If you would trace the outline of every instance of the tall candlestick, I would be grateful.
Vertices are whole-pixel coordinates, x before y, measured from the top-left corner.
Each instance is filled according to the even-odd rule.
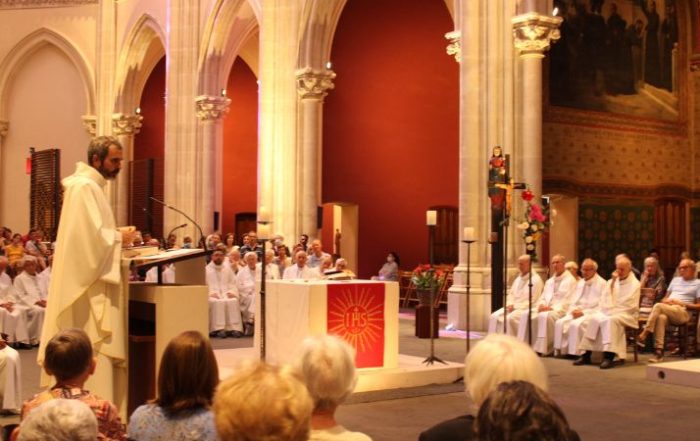
[[[463,240],[468,241],[474,241],[475,239],[475,231],[473,227],[465,227],[463,230]]]
[[[435,226],[437,223],[437,211],[433,210],[428,210],[426,213],[426,225],[431,226]]]

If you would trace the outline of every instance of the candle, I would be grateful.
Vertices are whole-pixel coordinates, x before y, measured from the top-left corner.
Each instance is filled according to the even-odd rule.
[[[468,241],[474,241],[475,239],[475,232],[473,227],[465,227],[463,230],[463,240]]]
[[[263,206],[260,206],[257,221],[260,222],[270,222],[270,213],[267,207]]]
[[[266,240],[270,238],[270,233],[271,229],[269,223],[259,223],[258,226],[257,231],[257,235],[259,239],[264,239]]]
[[[426,213],[426,224],[429,226],[435,226],[437,223],[437,211],[433,210],[428,210]]]

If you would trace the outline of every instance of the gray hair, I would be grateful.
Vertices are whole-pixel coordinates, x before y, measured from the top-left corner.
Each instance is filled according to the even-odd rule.
[[[595,270],[597,271],[598,269],[598,263],[594,260],[590,258],[585,258],[581,264],[581,266],[582,266],[588,263],[588,264],[592,264]]]
[[[255,257],[255,258],[257,262],[257,253],[253,251],[248,251],[250,252],[246,252],[243,259],[247,261],[249,257]]]
[[[338,337],[329,335],[306,338],[302,345],[301,354],[297,363],[297,367],[314,402],[314,410],[329,410],[344,402],[354,389],[357,379],[354,361],[354,350],[345,341]]]
[[[123,148],[120,142],[115,137],[109,136],[100,136],[93,138],[88,147],[88,164],[92,165],[92,159],[94,155],[97,155],[101,163],[106,158],[109,152],[109,148],[113,145],[120,150],[124,149]]]
[[[579,269],[579,265],[574,261],[569,261],[565,263],[565,269],[569,270],[574,269],[572,270],[577,270]]]
[[[519,256],[518,259],[519,263],[521,261],[529,261],[531,260],[531,256],[527,254],[522,254],[524,255]]]
[[[54,399],[46,402],[30,412],[21,425],[18,441],[94,441],[98,435],[98,427],[95,415],[88,405],[78,400],[72,399]]]

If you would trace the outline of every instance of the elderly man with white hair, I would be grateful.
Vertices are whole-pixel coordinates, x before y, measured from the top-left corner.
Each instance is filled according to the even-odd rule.
[[[694,261],[690,259],[682,259],[678,267],[680,276],[673,278],[662,301],[654,305],[645,327],[638,337],[639,343],[643,346],[648,335],[653,332],[655,341],[655,356],[649,359],[649,363],[657,363],[663,361],[665,332],[667,323],[678,326],[685,324],[691,319],[687,309],[700,309],[700,281],[696,276],[696,266]]]
[[[266,280],[277,280],[281,278],[279,269],[278,265],[274,263],[275,254],[273,250],[266,250],[265,255],[265,262]],[[262,265],[259,261],[256,266],[256,279],[259,280],[261,279]]]
[[[42,299],[41,292],[37,275],[37,265],[36,258],[32,256],[24,256],[21,262],[23,271],[16,276],[13,284],[14,288],[14,295],[16,302],[16,308],[26,311],[27,323],[27,329],[29,336],[30,344],[37,345],[41,334],[46,309],[47,301]]]
[[[473,402],[475,414],[490,393],[502,383],[519,380],[530,382],[544,391],[548,391],[548,377],[545,367],[532,348],[523,342],[511,336],[506,335],[490,334],[475,346],[466,357],[464,369],[464,381],[466,385],[466,392]],[[438,424],[420,434],[419,441],[462,441],[476,438],[469,436],[473,433],[474,415],[467,414]]]
[[[488,333],[503,333],[503,326],[504,316],[507,310],[507,334],[515,336],[518,331],[518,327],[522,316],[527,314],[529,304],[530,256],[526,254],[518,257],[518,266],[519,274],[514,281],[508,294],[506,300],[506,305],[502,308],[492,313],[489,320]],[[537,305],[543,289],[543,283],[541,278],[534,270],[532,273],[532,306]]]
[[[243,335],[243,324],[241,318],[241,311],[236,284],[236,276],[228,265],[224,265],[224,254],[221,250],[217,250],[212,253],[211,261],[206,267],[206,278],[209,294],[209,326],[210,336],[216,335],[221,338],[228,336],[238,338]]]
[[[316,279],[320,278],[320,274],[316,268],[312,268],[307,265],[308,256],[305,251],[298,251],[295,255],[295,263],[285,269],[283,277],[284,280],[293,280],[304,279],[302,280]]]
[[[256,286],[256,267],[258,258],[256,251],[249,251],[244,256],[245,267],[240,268],[236,276],[236,283],[241,311],[243,316],[245,329],[244,335],[252,335],[254,327]]]
[[[582,278],[576,283],[576,290],[572,298],[567,314],[555,322],[554,341],[554,349],[561,354],[579,355],[578,348],[580,342],[586,329],[586,321],[588,317],[598,311],[598,307],[600,296],[607,283],[597,272],[598,264],[592,259],[585,259],[581,265]]]
[[[638,322],[640,291],[640,283],[632,272],[632,264],[630,258],[620,254],[616,259],[616,270],[612,278],[607,283],[601,295],[599,305],[599,311],[590,315],[586,323],[587,328],[578,349],[585,352],[573,363],[577,366],[591,364],[592,351],[603,351],[604,358],[600,366],[601,369],[609,369],[614,367],[614,360],[616,356],[623,360],[626,358],[626,342],[625,327],[638,328]]]
[[[30,339],[28,334],[27,313],[25,309],[16,307],[16,300],[12,281],[9,276],[5,272],[9,261],[4,256],[0,256],[0,332],[6,335],[7,341],[12,345],[29,348]]]
[[[87,404],[79,400],[60,398],[47,401],[29,414],[20,426],[18,441],[93,441],[98,439],[98,424],[94,413]]]
[[[553,352],[554,328],[556,321],[565,315],[576,287],[576,279],[565,267],[565,257],[558,254],[551,258],[551,268],[553,275],[546,282],[538,303],[533,309],[531,316],[532,335],[533,349],[541,355],[548,355]],[[528,316],[524,313],[519,321],[518,338],[527,342],[528,328]]]
[[[338,336],[324,335],[316,337],[309,337],[303,342],[300,356],[297,362],[297,367],[313,401],[314,407],[311,419],[311,433],[309,437],[309,441],[345,440],[350,441],[371,441],[370,437],[362,433],[349,431],[336,421],[335,414],[338,407],[353,393],[357,380],[357,376],[354,361],[355,356],[352,347]]]

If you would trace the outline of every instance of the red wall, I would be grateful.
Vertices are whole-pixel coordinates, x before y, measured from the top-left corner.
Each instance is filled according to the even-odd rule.
[[[221,230],[225,232],[234,232],[235,214],[241,212],[255,212],[257,208],[257,130],[258,94],[257,79],[254,74],[243,60],[237,57],[229,76],[227,86],[227,94],[232,100],[229,113],[224,120],[224,145],[222,165],[223,171],[223,208]]]
[[[134,143],[134,159],[164,158],[164,135],[165,113],[165,103],[164,99],[166,82],[165,61],[165,57],[163,57],[154,68],[145,85],[140,101],[141,113],[144,117],[142,126],[139,134],[135,136]]]
[[[458,189],[459,80],[457,62],[446,54],[445,33],[454,29],[450,15],[442,1],[368,0],[349,1],[340,17],[332,52],[333,69],[337,74],[335,86],[326,99],[324,115],[323,202],[353,202],[359,204],[359,276],[366,277],[376,273],[390,250],[398,251],[402,268],[410,269],[419,262],[427,262],[427,230],[425,226],[425,211],[432,205],[457,205]]]

